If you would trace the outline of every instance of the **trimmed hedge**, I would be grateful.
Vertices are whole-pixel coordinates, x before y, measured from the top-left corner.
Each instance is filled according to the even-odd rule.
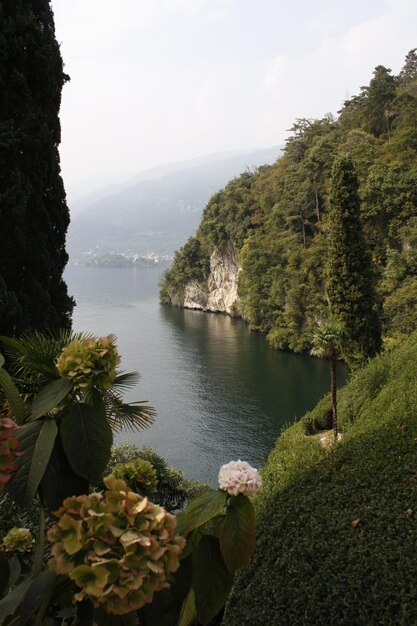
[[[314,439],[305,435],[302,422],[292,426],[280,437],[264,471],[264,485],[257,500],[258,522],[258,546],[253,560],[238,576],[223,621],[223,626],[409,626],[417,621],[417,334],[395,350],[371,361],[367,367],[357,372],[342,393],[339,408],[344,431],[343,439],[327,454]]]
[[[321,399],[313,410],[305,414],[301,421],[301,423],[304,434],[309,435],[315,434],[316,431],[321,430],[332,429],[332,412],[331,395],[329,392]]]

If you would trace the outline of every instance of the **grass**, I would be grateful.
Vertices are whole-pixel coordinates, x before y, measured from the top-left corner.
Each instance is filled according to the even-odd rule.
[[[264,472],[264,486],[257,499],[258,525],[258,546],[253,560],[238,576],[225,615],[224,626],[330,626],[412,626],[417,622],[417,334],[395,350],[371,361],[367,367],[356,373],[340,395],[339,412],[343,439],[326,452],[315,437],[306,436],[306,418],[285,431],[271,454]]]

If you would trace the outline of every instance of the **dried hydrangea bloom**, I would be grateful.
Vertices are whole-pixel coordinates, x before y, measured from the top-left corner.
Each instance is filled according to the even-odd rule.
[[[2,548],[7,552],[15,552],[24,553],[30,551],[32,548],[33,541],[33,537],[29,529],[24,528],[20,528],[14,527],[7,533],[3,539]]]
[[[232,461],[222,466],[219,473],[219,485],[220,489],[227,491],[230,495],[235,496],[242,494],[246,496],[251,496],[257,493],[262,484],[262,480],[259,472],[248,463],[244,461],[239,460],[237,461]]]
[[[113,475],[117,478],[126,481],[128,485],[135,489],[137,488],[143,495],[150,495],[155,492],[158,483],[156,471],[152,464],[148,461],[141,459],[137,459],[125,463],[117,464],[113,469]]]
[[[104,494],[94,493],[89,495],[67,498],[56,514],[58,521],[48,532],[48,538],[52,543],[52,555],[49,566],[59,574],[68,575],[81,590],[74,596],[77,602],[89,598],[96,607],[102,607],[107,613],[124,614],[137,609],[152,601],[154,593],[169,586],[168,576],[179,568],[179,556],[185,544],[185,539],[176,533],[176,518],[145,498],[131,491],[125,482],[111,475],[104,479],[106,490]]]
[[[8,418],[2,418],[0,421],[0,494],[4,489],[5,484],[10,480],[12,472],[16,470],[14,463],[15,459],[18,454],[19,441],[13,436],[18,427],[14,421]]]
[[[116,376],[116,368],[120,363],[120,358],[118,352],[117,347],[114,343],[114,336],[78,339],[72,341],[63,349],[56,362],[56,366],[59,373],[62,378],[70,379],[78,389],[85,390],[94,386],[103,389],[109,389],[111,386]]]

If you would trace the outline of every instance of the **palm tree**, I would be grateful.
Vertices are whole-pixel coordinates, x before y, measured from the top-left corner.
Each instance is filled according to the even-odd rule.
[[[30,403],[43,387],[60,377],[56,367],[56,360],[61,351],[72,341],[92,337],[91,334],[74,332],[70,330],[61,330],[56,333],[43,333],[36,331],[29,331],[23,334],[19,339],[0,336],[0,344],[6,355],[13,379],[26,404]],[[133,431],[149,427],[154,421],[156,411],[144,401],[125,403],[122,398],[122,392],[136,385],[140,377],[139,372],[126,372],[119,370],[110,388],[99,392],[100,400],[105,404],[106,418],[114,434],[123,429]],[[78,391],[79,400],[89,403],[95,400],[91,393],[80,394]]]
[[[343,349],[346,338],[346,334],[343,325],[337,320],[331,318],[320,323],[312,336],[312,344],[311,355],[323,359],[328,359],[330,364],[331,380],[332,414],[333,431],[335,440],[336,440],[338,433],[337,406],[337,381],[336,376],[337,362],[343,355]]]

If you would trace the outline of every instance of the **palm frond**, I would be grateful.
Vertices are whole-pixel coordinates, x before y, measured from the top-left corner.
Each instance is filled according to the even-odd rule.
[[[127,403],[123,402],[122,398],[113,388],[105,392],[102,396],[106,409],[107,419],[114,433],[119,432],[125,429],[133,432],[150,426],[154,421],[156,414],[155,409],[147,405],[142,401]]]
[[[112,384],[113,389],[118,390],[126,390],[131,388],[135,386],[139,382],[140,378],[140,374],[137,372],[120,372],[116,377]]]
[[[311,348],[310,354],[319,358],[326,359],[334,356],[334,357],[338,358],[343,355],[343,349],[346,342],[346,333],[342,324],[337,320],[331,318],[318,325],[315,331],[311,336],[312,350]]]
[[[18,339],[2,336],[0,336],[0,342],[3,346],[8,356],[12,372],[17,376],[24,380],[29,379],[33,380],[33,376],[50,380],[58,377],[55,365],[56,358],[65,346],[74,339],[90,336],[83,333],[74,333],[68,330],[61,330],[56,333],[51,332],[45,333],[41,333],[37,331],[30,331],[25,333]]]

